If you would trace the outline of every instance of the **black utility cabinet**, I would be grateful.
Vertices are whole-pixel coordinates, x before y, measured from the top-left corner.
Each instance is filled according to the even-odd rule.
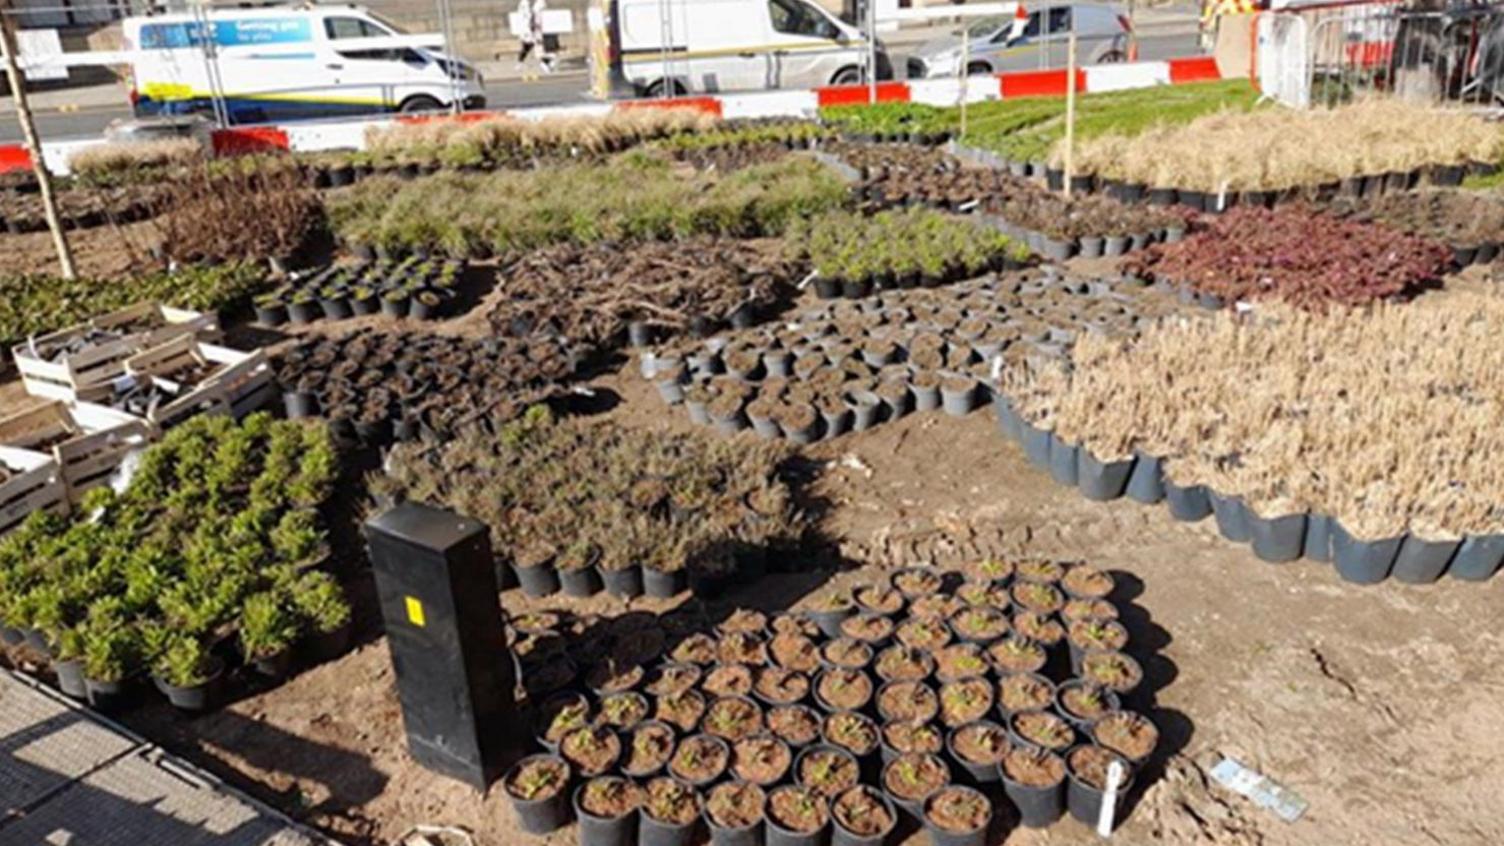
[[[507,726],[519,720],[514,700],[515,672],[507,649],[487,526],[480,522],[423,504],[405,503],[370,519],[365,528],[402,708],[410,755],[421,765],[484,790],[501,771],[511,738]]]

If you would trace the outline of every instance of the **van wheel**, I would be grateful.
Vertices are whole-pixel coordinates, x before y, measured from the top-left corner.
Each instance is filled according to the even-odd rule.
[[[991,67],[987,62],[978,61],[970,63],[967,67],[967,75],[982,75],[989,74],[993,71]]]
[[[664,96],[665,88],[665,84],[664,80],[660,79],[651,84],[646,90],[645,96],[651,98],[658,98]],[[687,92],[684,86],[678,80],[671,81],[672,88],[670,95],[676,97],[685,95]]]
[[[440,111],[445,107],[438,100],[430,96],[424,95],[415,95],[403,101],[399,107],[399,112],[406,114]]]
[[[861,83],[861,72],[859,68],[855,66],[849,66],[838,70],[831,80],[831,85],[854,85]]]

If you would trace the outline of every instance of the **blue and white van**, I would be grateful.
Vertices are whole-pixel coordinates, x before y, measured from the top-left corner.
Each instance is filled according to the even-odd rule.
[[[206,26],[190,12],[127,18],[122,25],[127,50],[132,53],[132,99],[137,116],[213,113],[212,94],[223,96],[230,123],[244,124],[381,113],[438,111],[458,102],[466,109],[484,107],[483,81],[472,65],[441,53],[442,36],[408,36],[361,6],[330,6],[205,9]]]

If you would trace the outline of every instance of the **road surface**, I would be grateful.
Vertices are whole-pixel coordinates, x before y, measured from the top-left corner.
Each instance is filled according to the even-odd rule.
[[[68,91],[50,92],[33,104],[39,131],[43,138],[53,140],[97,136],[112,120],[130,117],[130,112],[122,87],[115,85],[80,90],[79,99],[84,99],[83,91],[88,91],[88,102],[68,110]],[[488,106],[500,109],[544,105],[586,102],[589,85],[588,76],[582,72],[571,72],[528,82],[513,80],[493,81],[486,86]],[[1195,55],[1199,52],[1195,34],[1191,32],[1140,37],[1140,58],[1145,61]],[[0,143],[18,143],[22,137],[10,99],[0,100]],[[893,52],[893,64],[901,73],[906,64],[906,53],[900,49]]]

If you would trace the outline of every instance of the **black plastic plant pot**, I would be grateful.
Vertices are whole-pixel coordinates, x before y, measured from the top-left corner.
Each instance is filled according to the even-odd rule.
[[[708,812],[702,813],[709,835],[709,843],[713,846],[762,846],[764,839],[764,821],[759,819],[743,827],[733,828],[719,825]]]
[[[757,313],[756,306],[751,302],[744,302],[736,307],[728,316],[728,322],[733,330],[744,330],[752,327],[757,322]]]
[[[334,629],[326,632],[314,632],[307,636],[302,644],[302,650],[310,663],[320,663],[334,659],[344,654],[350,644],[352,633],[352,623],[348,621]]]
[[[1223,495],[1208,487],[1207,494],[1212,506],[1214,517],[1220,533],[1225,539],[1237,543],[1247,543],[1251,536],[1248,523],[1246,508],[1240,498],[1234,495]]]
[[[1168,206],[1173,205],[1176,201],[1178,192],[1173,188],[1150,187],[1148,190],[1147,200],[1150,205],[1159,206]]]
[[[627,567],[616,569],[599,568],[598,572],[605,591],[613,597],[629,599],[639,597],[644,593],[643,572],[640,565],[634,564]]]
[[[1078,462],[1077,455],[1080,449],[1078,445],[1070,444],[1065,441],[1056,434],[1052,433],[1049,451],[1049,470],[1052,477],[1057,483],[1074,487],[1078,482]]]
[[[1019,438],[1020,432],[1019,418],[1013,409],[1011,401],[1006,395],[995,391],[992,397],[992,404],[997,425],[1000,433],[1006,437],[1015,440]]]
[[[1092,192],[1094,187],[1094,177],[1090,175],[1073,175],[1070,180],[1071,192],[1074,194]]]
[[[687,823],[676,824],[660,821],[645,813],[640,813],[638,846],[691,846],[695,841],[700,820],[698,816]]]
[[[1272,563],[1288,562],[1301,557],[1307,532],[1307,515],[1303,513],[1288,514],[1269,518],[1262,517],[1252,510],[1244,508],[1254,554],[1261,560]]]
[[[59,690],[66,695],[78,700],[83,700],[87,698],[88,692],[83,673],[81,661],[74,660],[70,661],[54,661],[53,668],[56,675]]]
[[[1424,584],[1435,582],[1444,573],[1461,546],[1461,540],[1426,541],[1411,534],[1405,538],[1396,556],[1391,575],[1400,582],[1410,584]]]
[[[324,316],[331,320],[337,320],[348,319],[354,315],[347,298],[343,297],[335,297],[331,298],[319,297],[318,304]]]
[[[627,328],[629,345],[638,348],[649,346],[653,341],[653,327],[645,321],[635,320],[629,322]]]
[[[1451,563],[1448,573],[1454,578],[1466,581],[1482,581],[1490,579],[1504,561],[1504,535],[1468,536],[1461,544]]]
[[[223,691],[224,666],[221,662],[205,682],[190,686],[180,686],[169,683],[158,677],[153,677],[157,687],[173,706],[181,710],[195,713],[210,710],[218,705]]]
[[[1061,819],[1065,812],[1065,778],[1051,786],[1038,787],[1015,782],[1008,778],[1006,771],[1001,771],[1001,777],[1004,793],[1019,812],[1019,825],[1029,828],[1047,828]]]
[[[1079,239],[1079,255],[1083,258],[1099,258],[1103,255],[1105,244],[1105,239],[1100,236],[1085,236]]]
[[[985,795],[973,788],[960,785],[950,785],[931,795],[924,803],[924,828],[928,835],[933,846],[986,846],[987,836],[992,817],[991,802]],[[930,805],[941,792],[946,790],[967,792],[987,803],[989,810],[987,817],[976,829],[964,832],[957,832],[942,828],[932,822],[929,811]]]
[[[1040,244],[1040,253],[1047,260],[1058,262],[1068,261],[1074,254],[1076,247],[1075,242],[1050,238],[1043,238]]]
[[[376,314],[380,312],[381,303],[378,297],[373,294],[369,294],[365,296],[353,296],[350,301],[350,306],[353,312],[357,316],[367,316]]]
[[[1066,693],[1091,684],[1080,678],[1073,678],[1060,684],[1054,692],[1054,712],[1084,736],[1090,736],[1092,727],[1098,718],[1086,718],[1075,714],[1066,707],[1064,698]],[[1105,703],[1107,713],[1121,710],[1122,701],[1116,692],[1099,685],[1095,686]],[[1072,645],[1072,667],[1075,672],[1079,672],[1079,651]]]
[[[1455,266],[1459,268],[1466,268],[1472,264],[1476,257],[1477,247],[1470,245],[1455,244],[1451,246],[1452,256],[1452,260]]]
[[[518,580],[519,585],[527,596],[536,598],[550,595],[560,590],[560,582],[559,575],[552,562],[527,567],[519,566],[514,563],[513,568]]]
[[[285,648],[280,651],[271,655],[251,658],[249,663],[256,673],[266,678],[273,679],[283,679],[291,672],[295,657],[294,652],[291,648]]]
[[[134,704],[138,695],[138,687],[132,678],[105,682],[85,677],[86,698],[89,706],[102,712],[113,712],[122,710]]]
[[[1302,556],[1309,560],[1328,563],[1332,561],[1332,519],[1326,515],[1314,512],[1307,515],[1305,534],[1302,549]]]
[[[1188,207],[1195,211],[1206,211],[1207,198],[1205,193],[1200,191],[1186,190],[1182,189],[1177,192],[1177,200],[1180,204]]]
[[[845,279],[841,281],[841,293],[845,298],[854,299],[864,298],[872,294],[872,284],[870,279],[865,278],[857,280]]]
[[[1070,766],[1070,755],[1067,754],[1067,773],[1066,804],[1071,816],[1078,821],[1094,828],[1098,825],[1106,796],[1105,791],[1094,787],[1079,778]],[[1115,759],[1123,764],[1124,781],[1117,787],[1112,814],[1112,827],[1116,828],[1116,819],[1123,806],[1133,781],[1131,766],[1117,753],[1107,752]]]
[[[558,581],[563,593],[567,596],[578,598],[585,598],[593,595],[601,590],[601,580],[594,566],[582,567],[558,570]]]
[[[957,727],[945,735],[945,749],[951,762],[965,774],[972,784],[982,785],[996,783],[1000,777],[998,764],[980,764],[972,762],[959,754],[954,745],[955,736],[962,730],[975,725],[989,726],[1005,733],[1007,731],[991,720],[982,720]]]
[[[409,315],[411,297],[405,295],[394,298],[390,295],[382,297],[381,308],[381,313],[386,316],[394,318],[405,318]]]
[[[1077,470],[1078,486],[1082,494],[1088,499],[1095,501],[1109,501],[1122,497],[1134,467],[1134,458],[1128,458],[1105,462],[1099,459],[1083,446],[1077,448]]]
[[[1370,540],[1362,540],[1352,537],[1338,520],[1334,520],[1332,529],[1333,553],[1338,574],[1345,581],[1360,584],[1376,584],[1388,577],[1403,541],[1403,536]]]
[[[1130,237],[1125,235],[1114,235],[1105,237],[1103,244],[1103,255],[1107,257],[1117,257],[1122,255],[1127,252],[1131,241]]]
[[[428,320],[438,316],[441,306],[441,301],[431,292],[420,292],[411,298],[409,310],[409,316],[415,319]]]
[[[684,590],[687,585],[687,578],[683,570],[677,570],[668,572],[649,567],[644,567],[642,575],[644,592],[647,597],[658,599],[666,599],[675,596]]]
[[[24,644],[25,636],[22,630],[8,625],[0,625],[0,642],[7,646],[14,647]]]
[[[312,300],[290,302],[287,306],[288,317],[293,325],[308,325],[324,316],[324,312],[317,301]]]
[[[1059,191],[1063,189],[1065,182],[1063,169],[1051,167],[1047,167],[1045,171],[1046,181],[1048,189],[1052,191]]]
[[[1202,520],[1212,513],[1212,506],[1206,488],[1201,485],[1180,486],[1169,479],[1164,479],[1165,500],[1173,519],[1184,522],[1194,522]]]
[[[1133,466],[1126,483],[1124,492],[1127,497],[1143,504],[1156,504],[1164,499],[1165,491],[1162,473],[1162,462],[1159,457],[1147,455],[1135,449]]]
[[[889,825],[881,831],[873,834],[865,835],[856,833],[843,826],[832,805],[831,814],[831,846],[883,846],[896,828],[898,817],[897,810],[890,798],[881,792],[872,788],[859,785],[857,789],[866,791],[867,795],[885,806],[889,820]]]
[[[318,402],[315,394],[303,391],[288,391],[283,394],[284,411],[287,418],[295,420],[316,416],[318,412]]]
[[[555,794],[541,799],[521,799],[504,789],[516,812],[520,827],[524,832],[535,835],[546,835],[568,824],[570,813],[570,798],[567,787],[562,787]],[[550,760],[564,764],[567,773],[568,764],[556,756],[540,754],[526,757],[519,761],[503,779],[503,784],[509,784],[513,778],[513,774],[533,761]]]
[[[282,326],[289,319],[287,307],[283,302],[268,302],[266,303],[257,303],[254,307],[257,323],[263,326],[270,327]]]
[[[816,277],[813,283],[817,298],[825,300],[835,299],[841,296],[842,286],[840,280],[826,278],[824,277]]]
[[[764,846],[823,846],[828,840],[831,825],[828,819],[823,826],[812,832],[796,832],[785,828],[770,816],[765,822]]]
[[[581,799],[588,782],[583,782],[573,791],[572,806],[578,826],[578,841],[581,846],[632,846],[636,842],[638,811],[634,809],[615,818],[597,816],[588,812],[582,807]]]

